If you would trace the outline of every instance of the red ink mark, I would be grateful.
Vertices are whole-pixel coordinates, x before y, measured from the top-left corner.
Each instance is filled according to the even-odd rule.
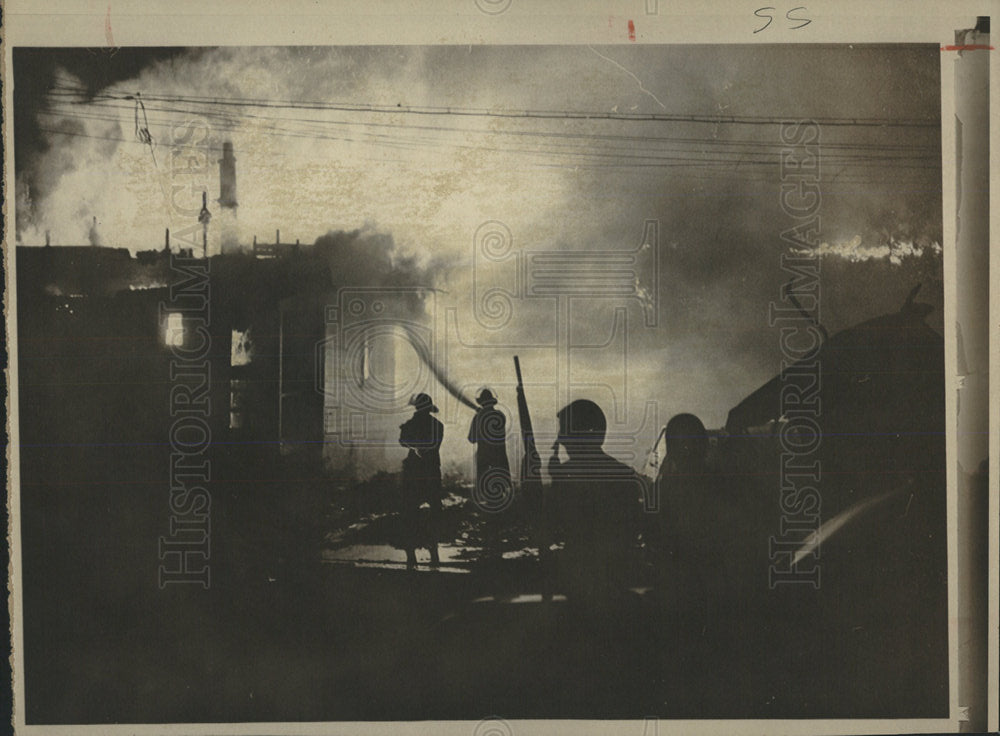
[[[970,44],[968,45],[949,45],[941,47],[941,51],[962,51],[985,50],[994,50],[993,46],[982,44]]]
[[[112,34],[111,17],[111,7],[109,3],[107,10],[105,25],[106,39],[109,47],[113,47],[115,46]]]
[[[633,20],[628,20],[628,37],[630,41],[634,42],[636,39],[635,28]]]

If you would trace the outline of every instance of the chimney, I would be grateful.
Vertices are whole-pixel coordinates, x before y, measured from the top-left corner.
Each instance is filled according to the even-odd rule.
[[[220,183],[220,192],[219,203],[222,208],[229,209],[235,209],[238,205],[236,195],[236,160],[233,153],[233,145],[231,141],[224,141],[223,146],[223,157],[219,159]]]
[[[276,229],[276,238],[275,242],[276,244],[280,244],[280,229]]]
[[[47,229],[45,232],[45,244],[47,248],[51,245],[50,238],[50,231]]]
[[[165,228],[165,235],[164,252],[169,254],[170,248],[170,232],[169,228]]]

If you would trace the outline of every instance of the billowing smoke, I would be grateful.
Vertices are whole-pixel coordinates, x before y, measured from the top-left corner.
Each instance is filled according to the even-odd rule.
[[[410,305],[416,307],[420,305],[420,290],[433,288],[441,273],[454,264],[454,259],[441,255],[422,258],[416,255],[401,253],[391,233],[381,231],[371,224],[351,231],[331,230],[315,240],[315,247],[326,257],[334,283],[342,285],[401,287],[413,287],[412,291],[404,290],[400,292],[411,300]]]
[[[236,209],[221,208],[213,217],[210,228],[218,232],[219,248],[221,253],[227,253],[248,249],[241,240]]]
[[[120,176],[109,163],[115,155],[122,137],[121,125],[115,120],[89,118],[76,112],[76,107],[87,102],[81,94],[67,94],[62,98],[61,113],[51,112],[49,107],[42,107],[36,120],[47,144],[45,150],[28,154],[26,164],[19,161],[16,182],[16,212],[15,233],[17,243],[37,245],[44,244],[46,231],[50,231],[52,240],[59,243],[80,245],[85,243],[109,245],[95,230],[94,217],[106,224],[112,209],[110,198]],[[80,88],[80,80],[63,69],[57,69],[51,84],[71,88]]]
[[[19,173],[16,178],[15,205],[16,212],[15,221],[15,237],[18,244],[23,243],[22,232],[29,232],[33,235],[43,233],[36,224],[34,203],[32,197],[31,188],[23,174]],[[50,239],[50,232],[46,230],[43,237]]]
[[[748,47],[627,45],[594,52],[586,47],[440,47],[221,48],[180,50],[166,58],[133,48],[135,76],[110,83],[92,72],[83,86],[106,97],[16,99],[18,110],[32,109],[40,146],[17,159],[17,235],[24,244],[42,245],[50,229],[53,244],[86,244],[94,215],[104,244],[134,251],[160,247],[166,226],[174,238],[196,223],[203,190],[210,194],[209,252],[274,237],[327,249],[335,284],[412,287],[405,307],[425,315],[433,293],[439,315],[450,309],[455,317],[441,381],[457,398],[487,384],[510,406],[513,380],[510,355],[521,353],[538,431],[546,431],[565,398],[591,398],[635,427],[648,399],[658,402],[661,423],[678,410],[697,413],[708,426],[721,426],[731,407],[781,368],[779,342],[768,322],[768,307],[788,278],[780,263],[790,246],[779,235],[795,223],[781,208],[779,125],[682,122],[686,116],[884,118],[929,120],[929,127],[879,129],[838,126],[821,129],[821,226],[814,239],[824,245],[822,321],[831,332],[896,309],[912,282],[928,284],[923,295],[940,303],[940,130],[940,50],[936,47]],[[638,298],[549,297],[527,293],[526,253],[634,251],[649,220],[659,223],[658,269],[646,252],[635,263]],[[594,112],[595,118],[486,118],[442,113],[407,115],[406,108]],[[239,221],[219,205],[219,158],[228,139],[238,161]],[[511,238],[499,248],[482,247],[475,234],[489,222],[501,222]],[[675,115],[677,120],[601,120],[600,113]],[[487,293],[510,295],[509,311],[485,313]],[[81,83],[63,71],[54,82],[65,87]],[[50,52],[70,69],[74,51]],[[136,124],[137,91],[148,117]],[[659,306],[651,323],[642,310],[652,300]],[[265,101],[257,107],[232,104],[237,99]],[[615,321],[617,309],[628,309],[628,323]],[[660,427],[643,428],[651,445]]]
[[[339,286],[386,287],[398,289],[392,293],[403,303],[394,305],[406,319],[400,326],[400,337],[409,343],[440,384],[459,401],[474,410],[476,406],[436,362],[426,341],[414,333],[408,321],[420,316],[426,324],[434,319],[434,315],[426,313],[426,298],[447,271],[454,267],[454,259],[441,256],[432,257],[422,262],[415,256],[399,254],[391,234],[379,232],[372,225],[355,231],[330,231],[316,240],[315,245],[325,256],[329,265],[333,282]]]
[[[379,208],[380,193],[399,202],[398,193],[387,191],[387,171],[397,167],[389,156],[386,168],[359,182],[356,167],[372,160],[371,150],[350,144],[381,140],[350,127],[344,135],[331,135],[327,125],[342,125],[344,121],[300,111],[276,111],[270,117],[252,109],[191,104],[186,99],[240,98],[309,100],[383,98],[421,104],[421,50],[401,50],[376,61],[349,49],[223,48],[180,52],[166,59],[150,60],[136,77],[104,86],[58,68],[38,99],[23,101],[32,111],[38,145],[18,158],[16,242],[41,246],[47,228],[57,244],[87,244],[92,215],[102,223],[103,245],[141,250],[158,246],[165,226],[179,232],[197,217],[201,191],[207,191],[214,217],[226,208],[212,205],[220,194],[218,161],[224,141],[231,141],[239,161],[240,223],[213,222],[209,234],[209,253],[232,249],[235,241],[245,248],[254,235],[267,239],[280,228],[285,240],[309,242],[333,222],[349,227],[394,216]],[[401,191],[415,191],[409,182],[400,181]],[[363,197],[361,207],[348,193]],[[383,160],[376,147],[375,163]]]

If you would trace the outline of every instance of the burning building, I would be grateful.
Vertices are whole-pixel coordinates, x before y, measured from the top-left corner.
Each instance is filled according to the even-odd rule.
[[[382,470],[397,470],[405,452],[397,444],[399,426],[411,412],[407,402],[413,393],[434,391],[434,374],[427,362],[434,353],[430,317],[433,295],[421,286],[381,286],[376,273],[362,274],[350,266],[365,248],[381,249],[356,233],[336,233],[314,245],[275,248],[267,257],[240,252],[211,256],[205,269],[210,299],[212,437],[218,440],[218,452],[234,458],[248,449],[255,455],[272,454],[320,462],[340,479],[363,478]],[[125,248],[63,247],[18,247],[18,286],[22,320],[32,338],[21,350],[23,374],[39,376],[38,362],[55,372],[39,385],[64,383],[58,372],[66,363],[33,355],[33,348],[62,349],[47,336],[74,333],[82,341],[95,328],[105,338],[110,328],[120,346],[151,344],[138,350],[157,366],[140,369],[119,355],[77,364],[83,386],[95,383],[108,387],[107,403],[149,407],[140,413],[122,411],[120,417],[135,417],[134,434],[147,434],[169,425],[167,402],[151,397],[145,373],[166,377],[173,349],[197,340],[196,325],[180,310],[170,310],[171,290],[187,278],[179,261],[200,262],[200,249],[171,253],[168,247],[131,256]],[[72,396],[62,396],[60,414],[68,416],[78,404]],[[138,369],[140,380],[123,380]],[[36,406],[46,401],[39,395],[32,400]]]
[[[233,143],[225,140],[219,160],[219,211],[209,212],[207,192],[202,192],[201,242],[183,241],[189,248],[172,248],[168,229],[163,250],[137,252],[100,247],[19,248],[18,286],[22,305],[30,305],[31,330],[41,338],[65,328],[85,332],[90,328],[82,316],[115,314],[126,340],[152,338],[160,343],[150,354],[167,366],[172,352],[194,337],[191,319],[166,307],[194,262],[179,266],[174,262],[204,256],[211,299],[213,437],[226,438],[219,451],[237,455],[240,448],[269,448],[282,455],[310,456],[341,477],[355,478],[398,467],[404,453],[398,445],[398,427],[408,416],[410,395],[434,390],[432,329],[423,320],[433,296],[422,284],[412,265],[393,262],[391,236],[364,232],[330,232],[311,245],[283,244],[278,230],[273,244],[256,243],[245,251],[238,240],[236,160]],[[120,361],[94,367],[93,380],[115,387],[116,396],[134,385],[114,381],[128,365]],[[147,396],[127,396],[130,405],[145,404]],[[170,417],[145,416],[145,420],[168,423]],[[95,217],[90,241],[95,246],[97,222]],[[21,354],[31,361],[29,345]]]

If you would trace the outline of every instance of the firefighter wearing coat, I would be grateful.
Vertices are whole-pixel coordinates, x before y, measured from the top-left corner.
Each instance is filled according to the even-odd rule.
[[[409,451],[403,462],[402,486],[400,515],[403,528],[403,544],[407,557],[407,565],[411,567],[416,564],[415,548],[428,548],[432,565],[439,565],[438,541],[443,494],[439,448],[443,439],[443,425],[431,414],[439,411],[428,394],[420,393],[413,397],[410,402],[414,409],[414,415],[400,427],[399,443]],[[430,508],[426,512],[420,508],[425,502]]]
[[[480,407],[471,422],[467,439],[476,446],[475,462],[476,468],[476,480],[471,499],[477,511],[483,515],[485,543],[487,556],[494,558],[501,557],[500,538],[504,514],[513,501],[513,489],[506,447],[506,416],[496,408],[497,399],[489,388],[483,388],[476,400]]]

